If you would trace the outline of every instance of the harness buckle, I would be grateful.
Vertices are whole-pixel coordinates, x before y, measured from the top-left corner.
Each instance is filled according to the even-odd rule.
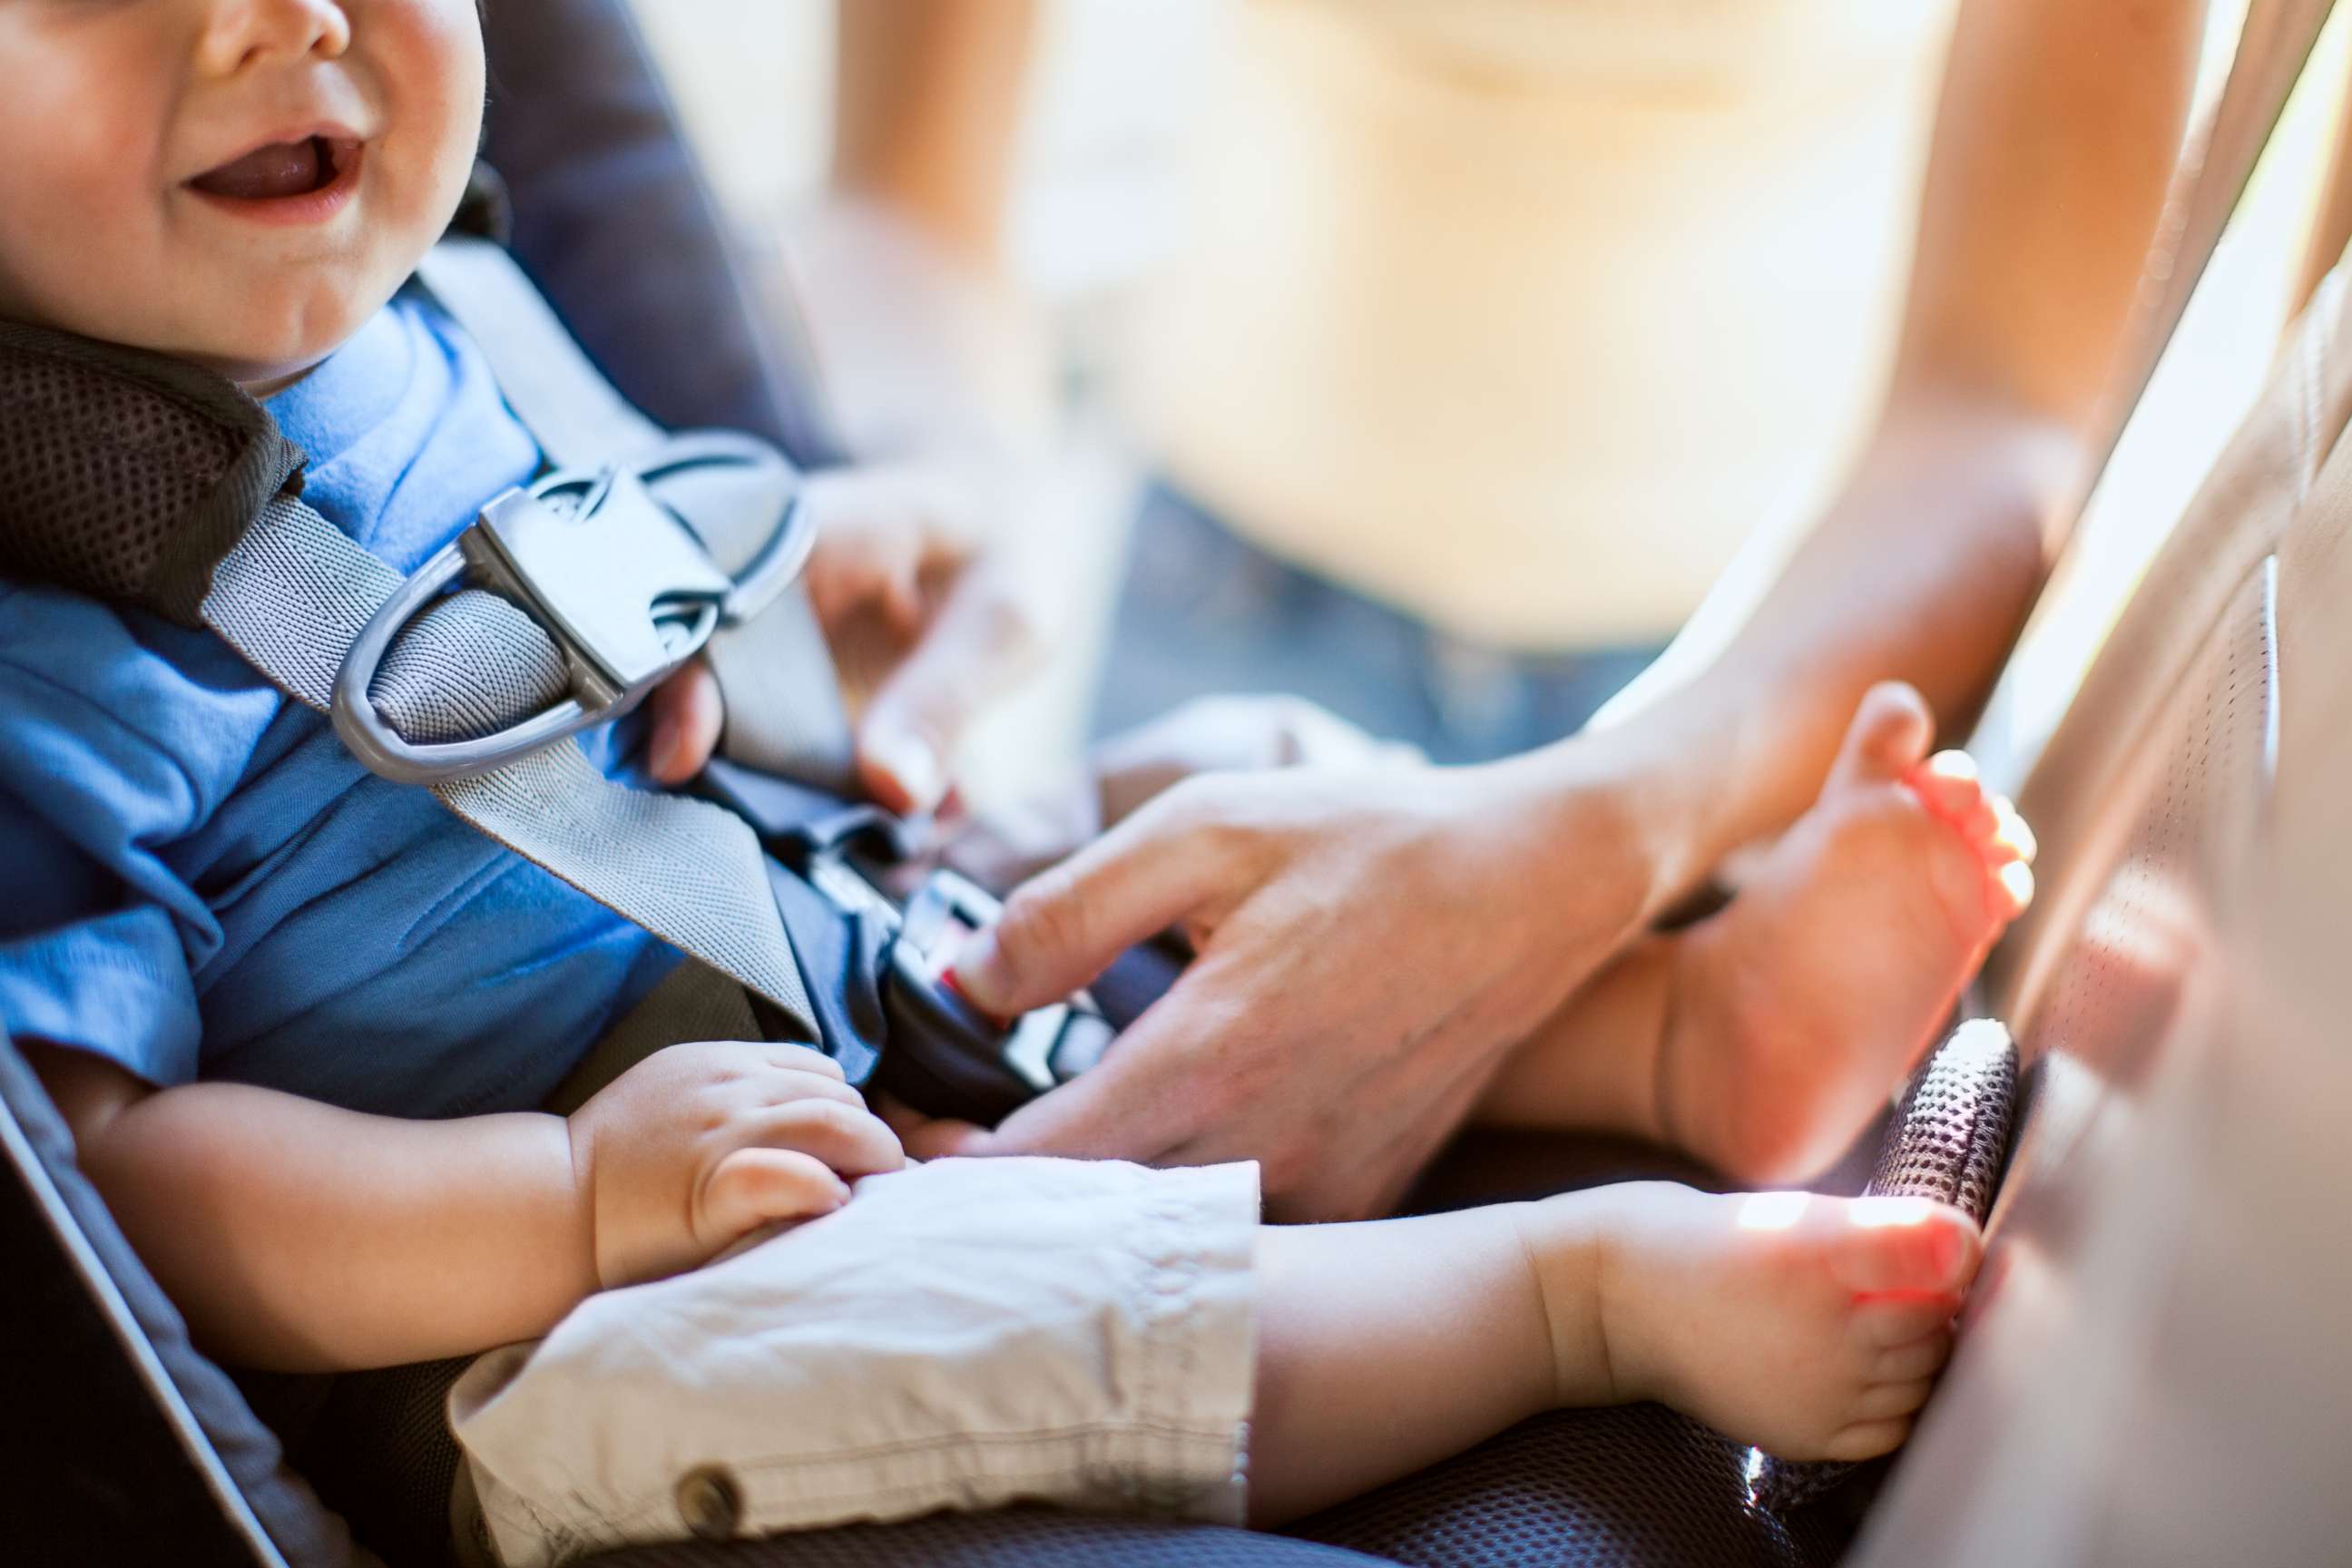
[[[879,1069],[886,1084],[915,1108],[993,1124],[1023,1105],[1096,1065],[1116,1031],[1086,991],[1005,1021],[985,1015],[966,997],[953,979],[952,963],[962,943],[1002,913],[999,901],[963,877],[935,869],[908,901],[889,956],[882,999],[890,1021],[889,1043]]]
[[[814,542],[814,526],[790,499],[790,467],[761,442],[713,434],[675,439],[646,463],[555,472],[495,498],[457,538],[425,562],[374,613],[344,657],[334,689],[331,718],[340,739],[371,771],[402,784],[430,785],[489,771],[627,712],[703,647],[719,627],[755,615],[797,575]],[[409,742],[384,721],[369,696],[380,664],[404,627],[460,577],[516,604],[549,635],[566,661],[570,695],[544,710],[478,738],[442,742]],[[773,531],[738,575],[721,570],[693,527],[656,489],[673,481],[680,495],[709,501],[715,481],[722,487],[746,482],[753,504],[781,508]]]
[[[854,1085],[863,1087],[867,1075],[919,1110],[991,1123],[1096,1065],[1118,1028],[1097,994],[1116,995],[1122,964],[1115,963],[1095,987],[1006,1022],[983,1014],[959,990],[952,967],[965,940],[1001,916],[1000,901],[963,876],[914,860],[921,828],[871,805],[845,805],[830,794],[714,759],[694,787],[750,823],[773,858],[781,901],[809,898],[873,941],[869,952],[840,961],[870,987],[881,1015],[844,1028],[853,1039],[871,1030],[879,1050],[857,1037],[857,1053],[837,1053]],[[807,954],[824,950],[821,941],[800,950]]]
[[[455,542],[481,584],[514,600],[551,632],[572,671],[574,694],[583,707],[603,710],[639,698],[707,640],[733,582],[717,568],[682,522],[656,500],[640,478],[626,470],[606,469],[570,515],[551,502],[562,495],[510,490],[490,502]]]

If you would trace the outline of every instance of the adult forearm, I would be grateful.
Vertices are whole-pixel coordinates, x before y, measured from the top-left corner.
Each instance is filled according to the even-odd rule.
[[[1634,760],[1648,815],[1672,823],[1662,837],[1675,849],[1660,875],[1661,897],[1676,897],[1733,847],[1786,826],[1813,799],[1862,693],[1879,679],[1906,679],[1927,696],[1948,734],[1963,730],[1988,692],[2045,577],[2044,521],[2074,474],[2081,446],[2066,429],[1997,408],[1948,405],[1897,411],[1844,491],[1726,648],[1687,685],[1593,742]]]
[[[149,1095],[84,1136],[79,1157],[131,1241],[209,1351],[239,1364],[290,1371],[387,1365],[476,1351],[541,1333],[596,1287],[588,1209],[573,1181],[570,1140],[562,1119],[529,1113],[420,1122],[365,1116],[250,1086],[207,1082]]]
[[[811,341],[838,434],[850,451],[865,458],[975,451],[992,457],[1034,444],[1050,424],[1052,373],[1043,333],[1025,298],[1003,264],[1001,239],[1035,26],[1034,0],[866,0],[840,7],[832,197],[782,227],[775,279]]]
[[[992,267],[997,252],[1035,21],[1035,0],[863,0],[840,8],[834,171],[836,190],[888,202],[970,263]]]
[[[1965,0],[1954,39],[1923,200],[1902,342],[1880,428],[1844,489],[1738,636],[1699,677],[1615,730],[1562,748],[1556,765],[1575,778],[1621,781],[1636,840],[1649,847],[1661,903],[1705,876],[1728,847],[1784,825],[1812,797],[1855,701],[1872,681],[1897,677],[1919,685],[1949,728],[1962,723],[1988,689],[2043,578],[2048,523],[2083,474],[2182,132],[2202,29],[2203,0]]]

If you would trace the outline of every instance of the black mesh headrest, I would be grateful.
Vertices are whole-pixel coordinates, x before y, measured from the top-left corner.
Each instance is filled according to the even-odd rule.
[[[132,602],[193,626],[215,564],[274,495],[299,489],[302,458],[260,405],[223,376],[167,357],[18,324],[0,321],[0,573],[20,581],[57,584],[107,600]]]

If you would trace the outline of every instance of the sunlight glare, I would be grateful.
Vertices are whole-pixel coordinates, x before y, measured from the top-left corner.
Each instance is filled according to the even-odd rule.
[[[1812,1194],[1801,1191],[1760,1193],[1749,1195],[1741,1205],[1738,1220],[1740,1228],[1754,1231],[1779,1231],[1792,1228],[1811,1204]]]

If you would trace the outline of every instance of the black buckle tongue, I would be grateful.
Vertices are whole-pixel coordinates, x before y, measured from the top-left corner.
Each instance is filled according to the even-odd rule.
[[[951,965],[964,941],[1001,915],[1000,901],[974,883],[948,870],[930,868],[900,905],[884,889],[916,873],[906,862],[923,838],[923,826],[873,806],[719,760],[709,763],[696,789],[749,821],[777,862],[771,877],[805,964],[818,951],[832,952],[836,928],[882,933],[873,971],[858,969],[852,1000],[878,994],[879,1019],[870,1034],[843,1016],[841,1034],[866,1037],[826,1042],[857,1085],[869,1067],[876,1083],[920,1112],[991,1123],[1096,1064],[1118,1031],[1089,992],[1005,1022],[982,1013],[954,984]],[[803,910],[820,929],[804,931],[792,916]]]
[[[1116,1032],[1085,992],[1004,1022],[975,1007],[952,980],[951,965],[963,942],[1002,913],[997,900],[950,871],[934,871],[908,904],[900,930],[889,952],[883,1002],[892,1027],[880,1071],[883,1083],[919,1110],[991,1124],[1096,1064]]]

